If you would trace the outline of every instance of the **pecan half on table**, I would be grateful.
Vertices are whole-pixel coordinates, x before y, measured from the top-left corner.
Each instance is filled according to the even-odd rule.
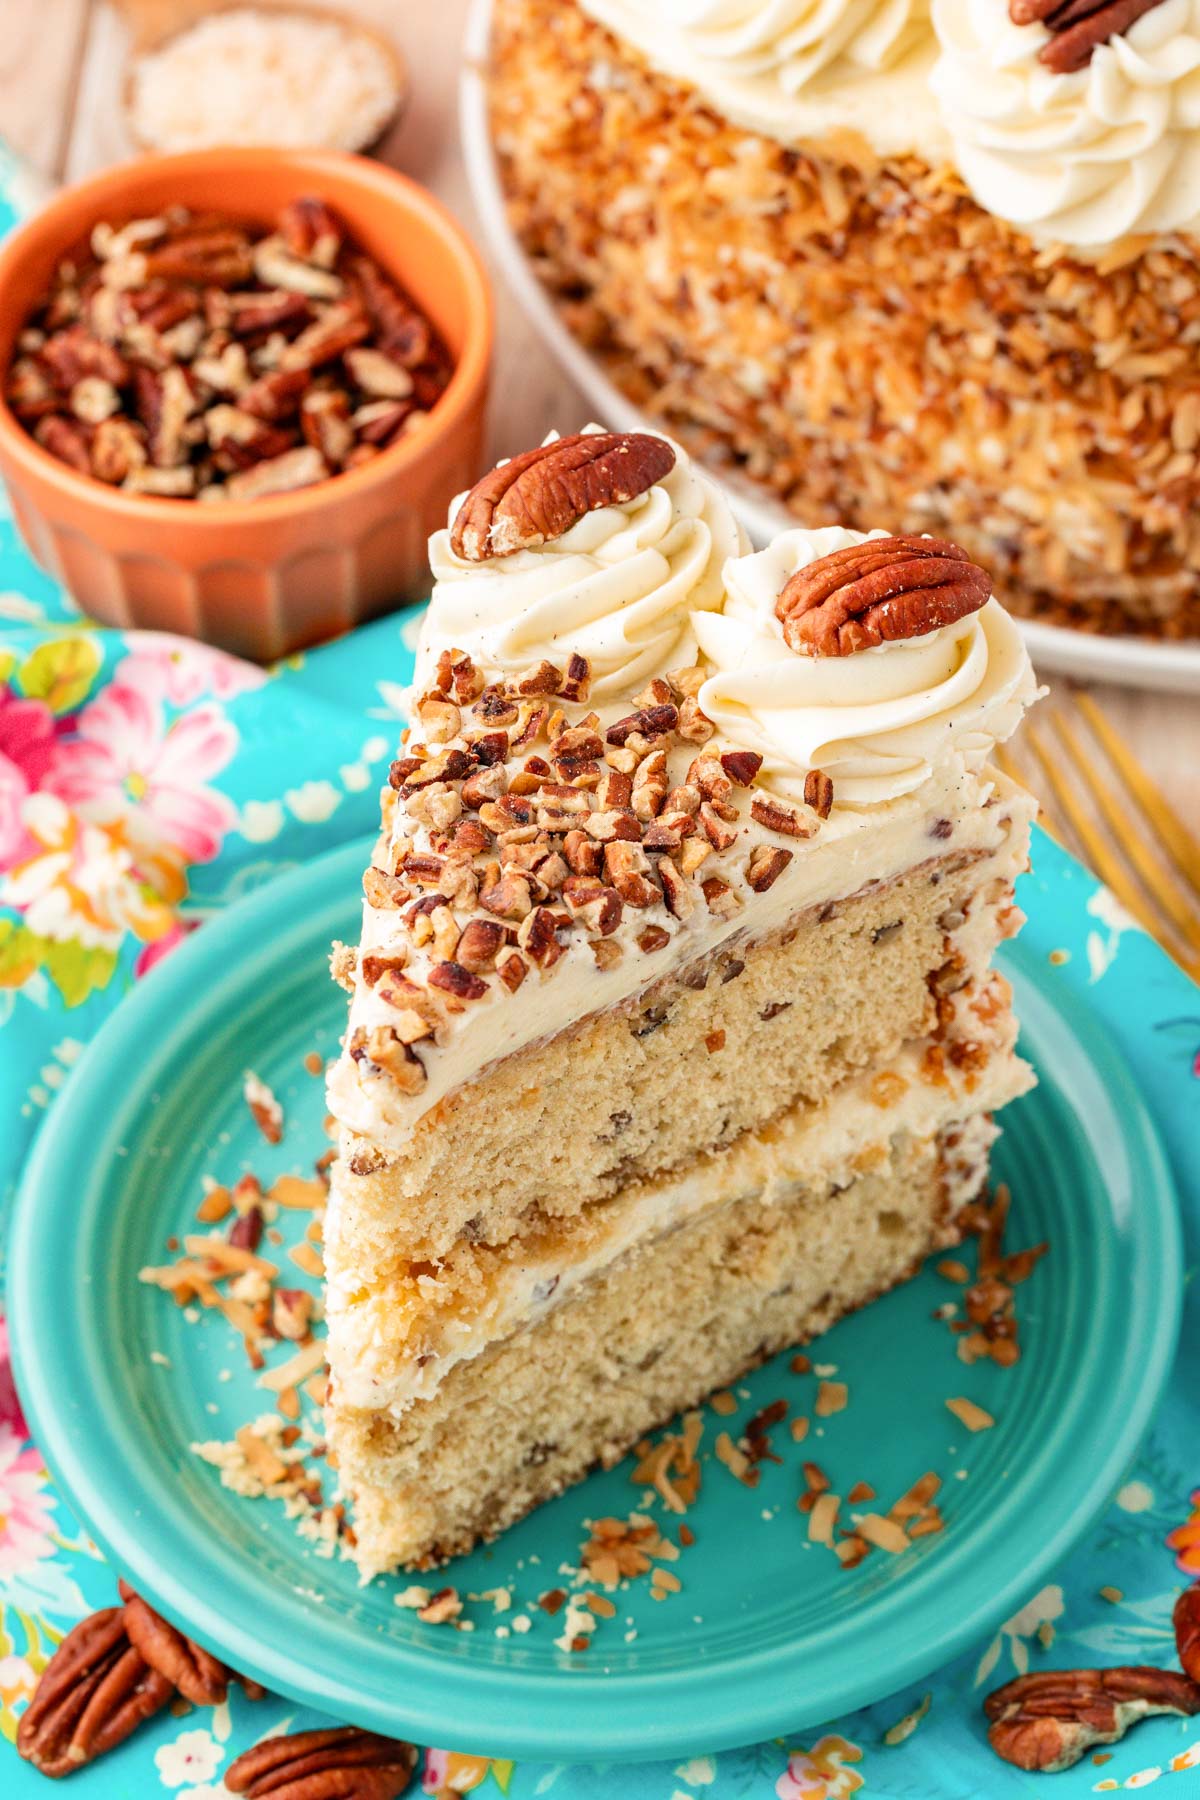
[[[131,1642],[149,1665],[163,1675],[184,1698],[199,1706],[222,1704],[227,1697],[229,1673],[221,1662],[167,1622],[122,1580],[118,1587],[123,1601],[125,1626]]]
[[[46,1775],[57,1778],[71,1774],[122,1742],[145,1720],[165,1706],[175,1692],[170,1679],[148,1664],[129,1638],[122,1607],[99,1610],[79,1623],[60,1644],[17,1728],[17,1752]]]
[[[435,328],[406,293],[350,242],[341,222],[319,198],[299,198],[285,207],[272,233],[235,219],[168,208],[161,216],[94,228],[89,243],[59,263],[52,287],[25,323],[5,387],[11,409],[44,448],[74,469],[111,485],[160,497],[247,500],[306,487],[371,459],[425,417],[450,382],[451,359]]]
[[[1004,1760],[1030,1772],[1055,1773],[1073,1766],[1091,1747],[1116,1743],[1133,1724],[1146,1717],[1170,1712],[1184,1717],[1200,1713],[1200,1687],[1185,1674],[1143,1666],[1129,1666],[1104,1669],[1045,1671],[1019,1677],[991,1693],[983,1704],[990,1723],[988,1735],[992,1748]]]
[[[407,1789],[416,1761],[416,1750],[411,1744],[348,1727],[306,1732],[264,1740],[238,1758],[225,1774],[225,1785],[232,1794],[249,1796],[249,1800],[357,1800],[394,1800]]]

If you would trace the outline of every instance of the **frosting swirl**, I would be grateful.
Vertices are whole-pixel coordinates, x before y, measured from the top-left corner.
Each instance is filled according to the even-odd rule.
[[[466,652],[491,679],[518,672],[543,659],[560,662],[574,651],[588,658],[592,672],[591,699],[601,706],[640,688],[653,675],[696,659],[690,617],[721,605],[723,563],[745,551],[745,539],[716,483],[696,469],[679,445],[674,468],[663,480],[632,501],[592,511],[552,542],[480,563],[463,560],[452,549],[448,529],[435,534],[429,549],[435,584],[417,652],[416,689],[427,683],[440,648],[452,645]]]
[[[995,742],[1011,734],[1035,694],[1033,674],[1016,626],[995,599],[960,621],[917,638],[884,644],[843,658],[799,656],[786,645],[774,606],[789,575],[829,553],[887,533],[860,533],[834,528],[784,532],[764,551],[732,559],[725,568],[727,595],[724,611],[693,620],[701,649],[715,669],[699,692],[699,703],[723,735],[762,754],[764,783],[792,799],[802,798],[805,773],[818,767],[833,779],[836,805],[858,808],[884,803],[920,787],[936,766],[957,757],[973,770],[983,765]]]
[[[1039,236],[1083,248],[1103,247],[1132,234],[1159,234],[1196,224],[1200,211],[1200,0],[1167,0],[1095,50],[1087,67],[1070,74],[1055,73],[1037,59],[1049,35],[1042,24],[1013,25],[1001,0],[933,0],[933,19],[941,53],[930,77],[961,173],[981,207]]]
[[[674,32],[678,43],[702,60],[722,66],[731,76],[752,78],[764,74],[775,76],[786,93],[796,94],[830,65],[840,62],[839,79],[852,78],[855,72],[876,72],[893,64],[911,47],[928,20],[926,0],[663,0],[657,11],[665,31]]]
[[[791,144],[820,143],[831,132],[844,131],[863,138],[880,154],[903,154],[920,144],[934,160],[944,153],[945,139],[935,109],[922,104],[935,47],[929,16],[929,0],[659,0],[648,6],[636,0],[581,0],[584,10],[668,74],[691,84],[733,123]]]

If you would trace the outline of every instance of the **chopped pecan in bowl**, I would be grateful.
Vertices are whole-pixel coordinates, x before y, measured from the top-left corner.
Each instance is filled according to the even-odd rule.
[[[15,416],[51,455],[109,485],[167,498],[244,501],[294,491],[361,465],[423,422],[451,380],[452,359],[430,321],[409,296],[353,243],[338,215],[320,198],[304,196],[284,207],[270,232],[235,218],[171,206],[155,216],[94,225],[87,244],[58,261],[52,284],[25,322],[7,378],[6,399]]]

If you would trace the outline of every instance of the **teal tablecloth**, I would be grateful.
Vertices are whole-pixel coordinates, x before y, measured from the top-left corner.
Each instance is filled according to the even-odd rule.
[[[188,930],[280,871],[372,826],[411,661],[415,614],[402,614],[266,673],[178,639],[96,630],[30,562],[0,506],[0,1221],[31,1138],[69,1068],[101,1021]],[[626,1767],[517,1766],[426,1750],[422,1772],[426,1792],[556,1796],[556,1800],[848,1800],[852,1794],[921,1800],[1087,1793],[1165,1783],[1164,1800],[1200,1795],[1200,1721],[1161,1721],[1141,1728],[1103,1760],[1054,1778],[1025,1778],[994,1760],[984,1744],[978,1701],[988,1686],[1036,1666],[1172,1660],[1170,1609],[1183,1577],[1200,1566],[1200,1386],[1200,1309],[1192,1287],[1175,1380],[1149,1440],[1102,1519],[1065,1566],[992,1637],[912,1692],[799,1737],[710,1757],[699,1743],[689,1761]],[[32,1800],[46,1785],[12,1750],[17,1722],[53,1644],[90,1608],[113,1601],[116,1580],[55,1494],[35,1446],[27,1441],[8,1369],[0,1316],[0,1792],[6,1800]],[[1185,1200],[1189,1266],[1195,1269],[1200,1230],[1200,994],[1074,870],[1074,899],[1056,928],[1071,957],[1062,978],[1084,989],[1139,1071],[1170,1147]],[[182,1800],[217,1800],[223,1766],[265,1730],[323,1722],[272,1699],[253,1709],[239,1699],[229,1709],[156,1719],[112,1756],[72,1778],[78,1800],[116,1800],[172,1792]],[[29,199],[19,172],[0,158],[0,226]]]

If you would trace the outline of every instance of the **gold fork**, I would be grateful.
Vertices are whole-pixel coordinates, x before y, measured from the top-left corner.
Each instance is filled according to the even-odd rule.
[[[1009,749],[1000,749],[996,757],[1002,771],[1038,795],[1044,827],[1092,868],[1122,904],[1194,979],[1200,981],[1200,844],[1127,748],[1090,694],[1057,688],[1045,725],[1027,723],[1019,740],[1036,761],[1038,774],[1028,776]]]

